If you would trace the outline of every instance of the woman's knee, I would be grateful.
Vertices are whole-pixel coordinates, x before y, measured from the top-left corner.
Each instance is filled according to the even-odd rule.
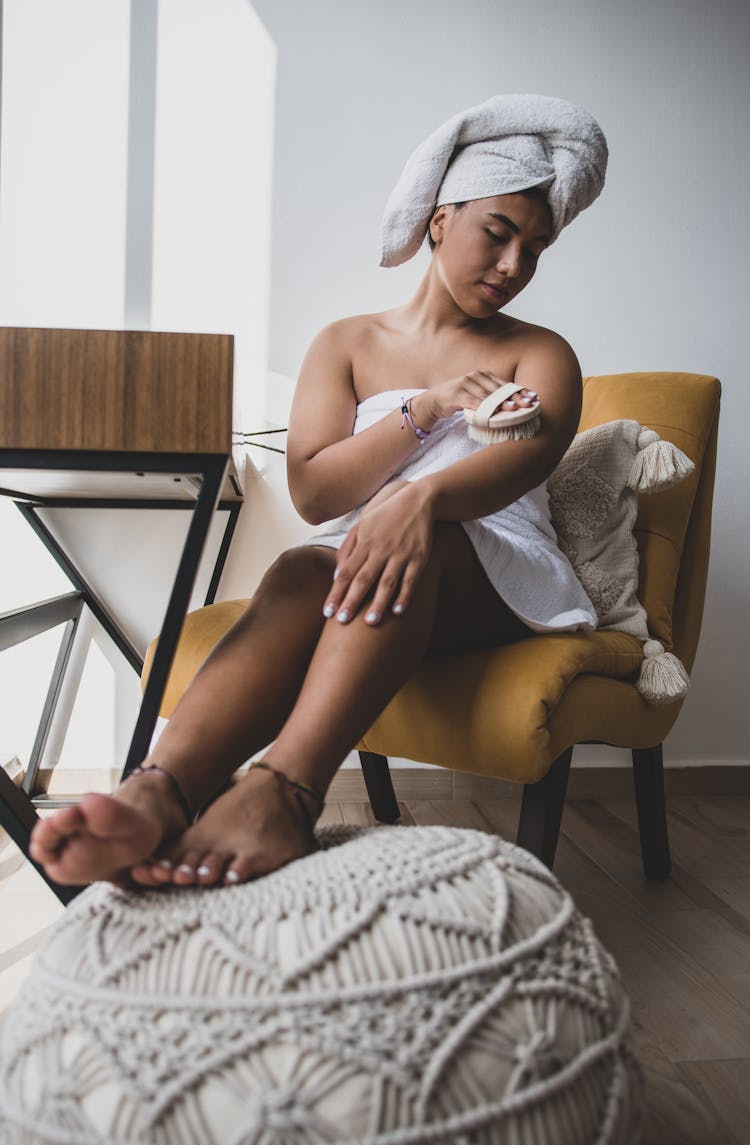
[[[326,592],[331,582],[336,561],[336,550],[322,546],[297,546],[281,553],[269,568],[262,579],[256,594],[271,592],[276,595],[298,596],[310,591]]]

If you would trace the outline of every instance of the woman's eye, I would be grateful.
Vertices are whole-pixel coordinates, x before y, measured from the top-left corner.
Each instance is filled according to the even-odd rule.
[[[486,228],[485,229],[485,233],[496,242],[501,242],[506,241],[506,236],[497,234]]]

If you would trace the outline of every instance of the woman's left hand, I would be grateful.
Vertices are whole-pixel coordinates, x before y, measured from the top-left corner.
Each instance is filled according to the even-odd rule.
[[[377,624],[389,608],[397,615],[406,609],[430,554],[433,530],[433,516],[431,499],[421,482],[391,482],[369,501],[355,526],[349,532],[339,551],[335,578],[324,609],[324,615],[346,623],[356,615],[367,601],[365,620],[368,624]]]

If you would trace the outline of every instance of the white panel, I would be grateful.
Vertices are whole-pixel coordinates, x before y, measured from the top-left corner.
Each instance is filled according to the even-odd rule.
[[[256,427],[264,414],[273,111],[274,51],[271,41],[247,0],[161,0],[159,11],[152,328],[159,329],[230,333],[236,337],[235,424],[247,429]]]
[[[96,328],[122,325],[127,134],[129,0],[6,0],[4,7],[2,161],[0,196],[0,324]]]

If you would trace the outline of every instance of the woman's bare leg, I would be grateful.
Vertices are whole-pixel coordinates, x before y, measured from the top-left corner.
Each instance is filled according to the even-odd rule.
[[[144,766],[161,766],[173,774],[193,811],[200,809],[234,772],[238,766],[275,737],[293,707],[323,625],[322,609],[335,565],[335,550],[306,546],[284,554],[267,573],[245,614],[214,650],[181,701]],[[90,793],[79,803],[39,822],[32,835],[31,854],[57,882],[76,884],[102,878],[121,877],[123,872],[151,856],[163,841],[185,831],[186,823],[167,778],[156,772],[127,780],[114,797]]]
[[[265,758],[289,777],[325,791],[342,761],[429,650],[452,651],[503,643],[529,633],[500,600],[485,575],[461,526],[446,525],[436,529],[433,551],[410,606],[400,617],[388,616],[379,626],[366,625],[361,614],[346,626],[330,619],[323,628],[296,704]],[[264,873],[311,849],[300,826],[296,839],[280,830],[278,810],[269,818],[268,804],[272,794],[279,799],[278,783],[266,772],[252,771],[239,785],[216,801],[199,821],[163,852],[174,868],[173,881],[178,885],[241,881]]]

